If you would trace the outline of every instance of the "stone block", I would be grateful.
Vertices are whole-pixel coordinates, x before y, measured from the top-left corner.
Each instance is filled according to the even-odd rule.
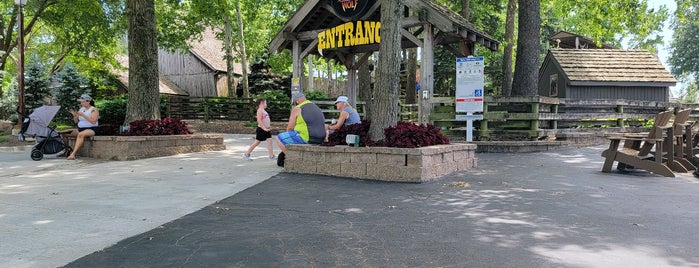
[[[331,163],[347,163],[351,162],[351,158],[349,153],[343,152],[326,152],[325,155],[326,162]]]
[[[421,155],[407,155],[407,166],[418,166],[427,165],[431,163],[427,160]]]
[[[367,178],[378,180],[388,181],[405,182],[422,182],[422,175],[423,171],[422,168],[414,166],[396,166],[374,165],[367,165]]]
[[[368,152],[360,152],[356,153],[350,153],[350,162],[353,163],[376,163],[377,161],[376,153]]]
[[[404,154],[390,154],[378,153],[376,154],[377,160],[376,164],[382,166],[406,166],[407,164],[407,159],[406,161],[407,156]]]
[[[340,172],[339,176],[347,177],[360,178],[366,178],[367,174],[367,164],[365,163],[340,163]]]
[[[326,161],[325,154],[325,152],[315,151],[304,151],[302,155],[302,159],[305,161],[324,162]]]

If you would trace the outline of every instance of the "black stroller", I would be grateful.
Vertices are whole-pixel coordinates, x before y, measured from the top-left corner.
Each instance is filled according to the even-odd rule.
[[[33,110],[29,116],[23,115],[24,118],[18,138],[22,142],[25,138],[25,136],[34,136],[36,142],[31,151],[30,156],[32,160],[38,161],[43,159],[44,154],[55,154],[65,150],[67,156],[72,152],[72,148],[63,142],[59,133],[55,131],[55,127],[49,125],[61,106],[42,106]]]

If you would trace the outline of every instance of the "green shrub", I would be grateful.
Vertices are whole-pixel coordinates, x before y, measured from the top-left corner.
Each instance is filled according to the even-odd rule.
[[[113,99],[96,101],[95,104],[96,108],[100,111],[100,116],[99,120],[100,124],[107,124],[115,126],[123,125],[126,114],[127,97],[123,95]]]
[[[311,89],[305,93],[307,99],[312,100],[317,100],[328,99],[328,97],[325,92],[319,90],[315,90]]]

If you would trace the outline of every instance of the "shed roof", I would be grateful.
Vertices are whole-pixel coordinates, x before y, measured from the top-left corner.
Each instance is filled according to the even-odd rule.
[[[206,29],[202,34],[202,40],[191,40],[187,43],[191,46],[190,52],[213,70],[226,73],[227,69],[225,58],[225,54],[223,50],[223,42],[216,38],[214,31],[210,29]],[[234,72],[238,74],[242,73],[242,65],[239,63],[234,63]]]
[[[460,15],[446,8],[432,0],[404,0],[405,6],[421,14],[418,18],[405,18],[403,22],[404,27],[422,24],[419,20],[423,19],[430,22],[434,27],[440,31],[440,40],[436,43],[453,43],[463,39],[482,45],[491,50],[497,50],[499,42],[470,23]],[[292,50],[292,41],[296,40],[300,41],[302,47],[308,47],[317,37],[317,33],[325,29],[334,27],[346,22],[341,18],[335,15],[328,3],[322,0],[306,0],[297,10],[273,39],[270,43],[270,50],[279,52],[285,49]],[[380,1],[376,1],[368,13],[359,19],[376,21],[380,20]],[[342,48],[346,52],[357,52],[378,51],[378,44],[353,47]],[[406,47],[415,46],[412,42],[407,42],[404,37],[403,45]],[[310,53],[318,54],[317,50]]]
[[[550,49],[542,67],[554,60],[562,69],[566,77],[571,81],[571,85],[580,84],[589,84],[589,82],[596,82],[600,84],[618,82],[624,82],[635,83],[639,82],[648,83],[660,83],[665,86],[674,86],[677,81],[665,68],[660,62],[656,56],[645,50],[594,49]]]

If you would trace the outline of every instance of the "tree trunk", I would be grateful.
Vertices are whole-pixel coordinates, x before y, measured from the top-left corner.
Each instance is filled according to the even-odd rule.
[[[228,97],[232,97],[236,96],[236,87],[234,74],[235,74],[234,66],[233,45],[233,32],[232,27],[233,27],[229,12],[223,10],[224,32],[224,42],[225,55],[227,74],[227,93]]]
[[[519,0],[519,21],[516,62],[512,89],[513,95],[522,96],[535,96],[538,92],[538,86],[537,86],[539,63],[540,41],[540,2],[537,0]]]
[[[417,68],[417,48],[406,49],[408,53],[406,70],[407,76],[406,87],[405,100],[405,104],[412,104],[416,103],[416,97],[415,99],[416,91],[416,83],[417,78],[416,74]]]
[[[462,0],[462,3],[461,16],[467,20],[465,21],[469,21],[470,13],[470,0]]]
[[[126,9],[128,20],[128,33],[129,39],[128,43],[129,61],[129,89],[125,122],[128,123],[138,120],[147,119],[160,119],[159,102],[159,80],[156,20],[154,8],[154,0],[126,0]]]
[[[364,109],[364,120],[370,120],[371,109],[369,104],[371,103],[373,96],[371,85],[371,81],[372,79],[370,69],[371,60],[369,60],[360,66],[359,65],[358,76],[358,99],[365,102]]]
[[[513,58],[514,36],[514,26],[515,14],[517,7],[517,0],[508,0],[507,13],[506,17],[505,40],[505,44],[503,59],[503,85],[502,96],[510,96],[512,92],[513,66],[512,62]]]
[[[402,12],[404,5],[402,1],[382,1],[381,8],[381,26],[380,33],[381,39],[377,70],[379,79],[376,84],[376,88],[381,89],[375,92],[376,102],[375,111],[369,132],[370,139],[377,141],[385,139],[384,128],[397,124],[399,86],[400,80]]]
[[[248,78],[248,72],[247,68],[248,64],[247,62],[246,45],[244,37],[242,16],[240,8],[240,1],[236,1],[236,10],[238,26],[238,34],[239,40],[240,54],[242,69],[242,77],[241,81],[243,89],[243,97],[247,99],[250,95],[249,91]]]

